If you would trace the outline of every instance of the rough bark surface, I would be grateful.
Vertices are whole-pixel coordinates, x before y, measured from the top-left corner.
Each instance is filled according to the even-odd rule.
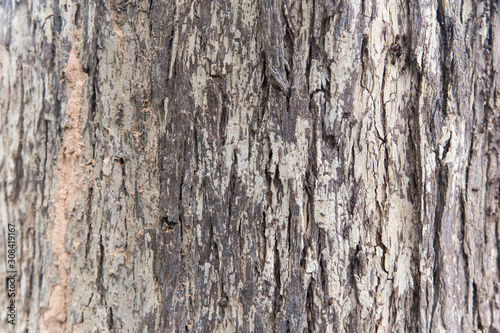
[[[100,1],[1,1],[0,9],[0,239],[6,239],[8,222],[17,225],[18,284],[16,332],[436,332],[500,332],[499,124],[500,120],[500,9],[498,1],[447,0],[389,1],[363,0],[243,1],[118,0]],[[0,246],[0,273],[6,272],[5,247]],[[8,331],[5,311],[1,310],[0,331]],[[0,288],[0,305],[7,302],[6,289]]]

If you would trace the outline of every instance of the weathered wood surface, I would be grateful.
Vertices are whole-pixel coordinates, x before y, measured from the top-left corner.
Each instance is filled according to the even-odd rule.
[[[500,16],[498,1],[369,1],[365,0],[153,1],[2,1],[0,7],[0,238],[5,240],[7,223],[17,224],[19,288],[16,332],[186,332],[500,332],[499,124]],[[0,272],[5,272],[5,246],[0,247]],[[6,311],[2,310],[0,330],[6,331]],[[0,288],[0,304],[6,304],[6,289]]]

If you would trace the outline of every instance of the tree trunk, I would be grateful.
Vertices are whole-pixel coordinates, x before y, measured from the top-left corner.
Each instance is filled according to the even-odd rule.
[[[1,322],[6,331],[33,332],[500,332],[500,224],[498,219],[500,188],[499,156],[500,134],[500,12],[498,1],[386,1],[346,0],[174,1],[170,0],[50,1],[1,1],[0,10],[0,273],[14,283],[15,296],[9,296],[9,288],[0,288]],[[14,273],[8,268],[9,233],[16,236]],[[8,325],[10,300],[15,300],[15,326]]]

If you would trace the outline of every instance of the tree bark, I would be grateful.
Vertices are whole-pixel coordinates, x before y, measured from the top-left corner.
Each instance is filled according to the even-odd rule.
[[[5,331],[32,332],[500,332],[500,230],[499,113],[500,93],[500,16],[498,1],[446,0],[390,1],[344,0],[174,1],[170,0],[48,1],[1,1],[0,10],[0,240],[0,272],[6,277],[9,225],[15,226],[16,272],[16,326],[8,325],[8,288],[0,288],[1,321]]]

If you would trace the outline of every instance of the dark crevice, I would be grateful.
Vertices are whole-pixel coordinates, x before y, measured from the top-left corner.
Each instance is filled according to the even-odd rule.
[[[198,127],[199,121],[198,123],[198,119],[196,116],[195,122],[195,126],[193,126],[193,137],[194,145],[193,149],[194,153],[194,168],[193,173],[197,173],[199,168],[200,163],[199,160],[199,151],[200,151],[199,147],[201,147],[199,144],[199,140],[198,136],[203,134],[198,132]]]
[[[441,160],[444,160],[448,152],[450,147],[451,141],[452,138],[450,137],[454,134],[451,134],[449,139],[447,141],[443,149],[442,157]]]
[[[97,260],[98,260],[97,274],[96,283],[98,291],[100,295],[101,301],[101,305],[105,305],[105,296],[103,280],[103,273],[104,253],[104,249],[102,231],[102,227],[100,231],[99,251]]]
[[[261,248],[263,252],[263,255],[260,263],[261,267],[264,267],[267,256],[266,229],[266,213],[264,210],[262,213],[262,218],[261,235],[262,239],[260,240],[262,241],[260,249]]]
[[[388,251],[387,247],[385,245],[382,240],[382,231],[379,229],[377,232],[377,246],[379,246],[382,250],[383,252],[381,258],[381,267],[383,271],[387,274],[389,274],[385,267],[385,258],[386,254]]]
[[[97,52],[95,52],[94,60],[95,68],[89,68],[89,70],[92,74],[92,91],[90,99],[90,108],[87,121],[86,128],[89,132],[90,139],[92,146],[92,156],[89,163],[94,163],[96,156],[96,129],[95,118],[97,110],[97,94],[98,90],[97,85],[98,74],[97,67],[99,63],[99,60],[97,56]],[[86,204],[86,223],[89,229],[88,231],[85,250],[85,261],[87,261],[92,242],[93,233],[92,212],[94,190],[93,185],[93,179],[91,179]]]
[[[311,66],[313,58],[317,52],[316,41],[314,37],[312,37],[310,42],[309,45],[308,54],[305,71],[306,78],[310,78]],[[312,99],[312,95],[310,93],[310,100]],[[309,86],[308,89],[309,91]]]
[[[466,203],[465,194],[461,191],[460,198],[460,229],[461,227],[459,240],[461,241],[461,245],[462,255],[464,259],[464,265],[465,285],[467,286],[467,290],[466,299],[468,300],[470,296],[470,286],[471,276],[469,258],[468,252],[465,247],[469,245],[466,237],[467,233],[466,218]]]
[[[269,152],[267,164],[265,170],[266,187],[267,191],[267,197],[268,205],[272,205],[272,179],[270,171],[272,160],[272,149],[273,148],[269,147]],[[270,142],[270,139],[268,138],[267,142]]]
[[[128,249],[128,245],[129,237],[127,223],[127,218],[124,218],[123,222],[125,234],[125,238],[124,251]]]
[[[277,190],[277,194],[276,194],[278,202],[280,202],[282,199],[284,193],[284,189],[283,185],[281,181],[279,169],[279,165],[280,164],[276,163],[274,177],[273,181],[274,185],[274,186]]]
[[[93,291],[90,297],[86,306],[88,307],[90,304],[93,298],[94,294]]]
[[[149,15],[150,14],[152,13],[154,0],[149,0],[148,11]],[[153,21],[155,20],[151,20],[151,24]]]
[[[452,61],[450,53],[452,52],[452,42],[454,37],[453,24],[449,20],[445,13],[444,5],[443,0],[438,0],[437,16],[437,20],[440,27],[442,45],[441,43],[441,71],[442,69],[441,77],[442,83],[441,81],[442,97],[442,111],[444,116],[446,116],[448,112],[448,91],[450,86],[451,76],[451,71]]]
[[[116,160],[119,164],[121,166],[122,176],[122,190],[124,194],[124,195],[128,196],[128,193],[126,185],[126,176],[125,161],[122,157],[116,159]]]
[[[113,329],[113,320],[114,322],[113,316],[113,312],[112,307],[108,307],[107,320],[107,324],[108,330],[112,331]]]
[[[434,301],[432,313],[432,316],[434,316],[439,301],[441,285],[441,271],[443,267],[443,260],[441,250],[441,240],[440,236],[442,232],[442,221],[445,207],[448,184],[448,166],[445,164],[436,156],[436,160],[438,164],[436,175],[437,192],[437,196],[436,198],[437,202],[435,211],[434,232],[433,249],[434,247],[434,269],[433,278],[435,294],[434,295]]]
[[[242,255],[244,251],[244,239],[242,231],[242,225],[241,220],[238,220],[238,240],[240,252],[240,255]]]
[[[324,296],[326,297],[328,290],[328,271],[327,264],[326,260],[323,255],[323,252],[326,248],[326,243],[327,233],[323,228],[319,228],[318,233],[318,252],[319,270],[319,274],[320,281]]]
[[[211,217],[208,219],[210,227],[209,230],[209,239],[208,244],[212,246],[215,254],[218,259],[218,246],[216,241],[214,237],[215,233],[214,232],[214,224],[212,219]],[[208,204],[206,196],[206,192],[204,189],[203,198],[203,205],[204,205]]]
[[[370,92],[371,92],[365,84],[366,75],[367,75],[366,71],[367,63],[369,55],[368,48],[368,35],[364,34],[362,39],[361,48],[361,76],[360,85],[361,87],[366,89]],[[364,0],[363,2],[363,8],[364,6]]]
[[[495,58],[492,54],[493,48],[493,32],[494,12],[498,10],[498,6],[495,2],[495,0],[490,0],[489,7],[488,33],[487,40],[487,44],[485,47],[485,61],[488,67],[487,72],[489,75],[489,83],[487,86],[487,93],[486,100],[491,99],[491,94],[496,92],[496,90],[491,88],[495,86],[495,75],[496,73],[494,64]],[[498,32],[498,26],[497,29]]]
[[[474,149],[473,151],[475,137],[474,132],[472,132],[470,138],[470,142],[466,167],[465,170],[465,201],[469,200],[468,199],[469,179],[469,175]],[[471,108],[474,109],[474,108],[475,107]],[[471,118],[474,119],[474,118],[475,117]]]
[[[220,120],[219,125],[219,139],[221,142],[221,147],[224,147],[226,143],[227,135],[226,136],[227,125],[229,117],[229,113],[228,109],[229,99],[226,93],[222,91],[222,103]]]
[[[82,24],[81,15],[81,5],[77,3],[76,6],[74,17],[74,23],[77,28],[77,29],[81,29],[81,22]]]
[[[349,257],[349,283],[351,286],[357,306],[359,306],[360,305],[358,288],[356,284],[356,279],[354,274],[359,273],[359,266],[358,257],[359,253],[361,250],[361,248],[359,244],[357,244],[355,249],[351,248],[350,250]]]
[[[281,286],[281,266],[280,255],[278,246],[279,246],[277,237],[275,238],[274,255],[274,268],[275,288],[275,292],[273,305],[273,309],[275,328],[278,320],[278,315],[281,310],[282,303]]]
[[[483,330],[484,328],[482,324],[481,319],[479,313],[479,302],[477,290],[477,286],[475,281],[474,280],[472,284],[473,302],[473,316],[477,321],[477,325],[478,329]]]
[[[285,29],[283,39],[285,64],[284,64],[286,79],[290,87],[293,85],[289,82],[294,79],[292,75],[293,70],[294,48],[294,42],[295,38],[291,27],[288,25],[289,21],[285,18]],[[286,93],[287,96],[290,97],[291,90],[289,89]]]
[[[289,208],[288,223],[287,227],[288,231],[288,241],[287,239],[288,247],[288,251],[290,254],[292,247],[292,213],[291,206],[289,203]]]
[[[94,187],[90,186],[86,204],[86,222],[88,226],[89,230],[88,230],[86,243],[85,250],[85,261],[87,261],[89,251],[91,247],[91,241],[93,229],[92,218],[91,220],[92,212],[92,204],[93,192],[93,188]]]
[[[362,186],[362,182],[361,180],[357,182],[356,182],[355,178],[353,181],[353,185],[349,201],[347,202],[347,206],[349,214],[352,220],[353,216],[354,218],[355,209],[358,199],[360,190]],[[354,155],[354,145],[353,148],[353,152],[352,152]],[[352,176],[354,177],[354,173]]]
[[[222,276],[224,273],[224,267],[222,266],[222,262],[220,256],[220,250],[216,240],[214,237],[215,234],[214,229],[214,224],[211,217],[210,220],[210,243],[213,247],[213,251],[215,259],[215,266],[217,276]],[[223,279],[218,279],[218,288],[220,296],[219,304],[221,313],[221,318],[225,318],[226,308],[228,304],[228,297],[225,291],[225,285]],[[206,202],[206,195],[204,192],[204,202]]]
[[[45,126],[44,131],[44,147],[45,159],[43,163],[43,177],[42,181],[40,185],[41,189],[41,193],[45,193],[45,188],[47,177],[48,162],[49,160],[48,156],[49,156],[48,146],[49,134],[49,122],[50,121],[46,120],[44,122]],[[45,195],[41,195],[41,207],[44,207],[45,197]]]
[[[233,162],[231,168],[230,175],[230,179],[228,189],[227,205],[228,209],[228,221],[227,219],[228,226],[231,225],[232,221],[231,222],[233,215],[233,204],[235,193],[236,184],[236,180],[237,176],[236,177],[237,170],[236,172],[237,166],[237,154],[235,149],[233,152]]]
[[[22,153],[24,140],[20,139],[18,147],[14,160],[15,166],[15,171],[16,175],[12,195],[12,201],[15,202],[17,201],[21,190],[23,177],[24,177],[24,169]],[[20,103],[19,125],[19,138],[24,138],[24,109],[25,103]],[[24,92],[24,82],[23,75],[21,75],[20,80],[20,91]],[[23,65],[21,65],[21,72],[23,72]],[[25,98],[21,97],[23,99]]]
[[[421,106],[420,99],[423,89],[423,72],[416,60],[417,57],[413,49],[415,42],[409,42],[408,51],[408,65],[410,73],[416,77],[414,91],[412,107],[412,115],[414,124],[414,144],[416,163],[415,169],[416,187],[417,189],[415,207],[418,207],[419,216],[415,231],[417,235],[417,243],[420,244],[423,242],[423,229],[424,225],[423,214],[426,213],[421,211],[421,207],[425,207],[425,191],[423,177],[422,163],[423,159],[421,127],[425,124],[420,123],[420,110]],[[418,272],[415,280],[418,284],[416,292],[418,296],[415,300],[416,308],[421,309],[424,307],[425,298],[424,294],[426,285],[420,285],[420,272]],[[415,27],[419,24],[417,16],[412,15],[413,10],[411,6],[411,2],[407,0],[408,20],[408,27]],[[416,319],[419,326],[430,319],[427,318],[428,312],[424,312],[423,314],[421,310],[416,313]],[[409,29],[409,40],[411,41],[418,36],[418,32],[413,29]],[[419,253],[417,260],[417,268],[421,261],[426,259],[424,255]]]
[[[306,304],[307,326],[307,331],[310,333],[315,332],[316,320],[315,308],[314,301],[314,284],[315,284],[313,279],[310,280],[307,290],[306,300]]]
[[[183,165],[183,169],[180,175],[179,194],[178,201],[177,214],[178,214],[177,218],[179,225],[179,232],[181,241],[181,245],[182,244],[184,228],[184,215],[183,196],[184,182],[185,168]],[[188,140],[184,140],[184,153],[183,155],[186,160],[189,155],[188,152]]]
[[[387,69],[387,65],[389,54],[387,54],[385,59],[383,72],[381,86],[381,102],[382,116],[383,138],[382,143],[384,146],[384,172],[385,172],[383,176],[385,180],[384,185],[386,198],[384,200],[384,205],[386,199],[388,195],[389,187],[388,180],[389,182],[389,154],[387,140],[387,111],[385,105],[387,104],[384,100],[384,95],[386,80]]]

